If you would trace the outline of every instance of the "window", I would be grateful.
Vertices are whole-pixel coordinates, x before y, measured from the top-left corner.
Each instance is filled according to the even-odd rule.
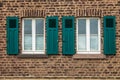
[[[77,52],[81,54],[99,54],[100,52],[100,20],[96,18],[81,18],[77,19]]]
[[[45,41],[44,26],[44,19],[38,18],[33,19],[35,18],[31,19],[33,18],[25,18],[23,19],[22,32],[23,30],[22,35],[22,41],[23,47],[22,45],[23,51],[23,53],[27,54],[31,54],[29,53],[34,54],[40,54],[44,53],[45,42],[43,41]]]
[[[56,19],[49,19],[49,27],[52,28],[56,28]]]
[[[66,19],[65,22],[65,27],[68,28],[72,28],[72,19]]]
[[[106,19],[106,27],[113,27],[114,26],[113,23],[114,25],[113,21],[114,22],[112,18],[108,19]]]
[[[10,19],[9,22],[9,27],[12,28],[16,28],[16,19]]]

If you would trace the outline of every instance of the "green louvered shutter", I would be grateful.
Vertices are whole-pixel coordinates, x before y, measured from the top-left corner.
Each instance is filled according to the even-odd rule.
[[[47,31],[47,54],[58,54],[58,17],[56,16],[50,16],[52,17],[47,17],[46,21],[47,27],[46,25]]]
[[[62,40],[63,38],[62,42],[63,40],[62,45],[62,53],[65,55],[73,55],[75,53],[75,49],[73,48],[75,48],[74,43],[75,43],[74,36],[75,38],[74,33],[74,17],[72,16],[63,16],[62,21]]]
[[[7,22],[6,20],[7,24],[7,27],[6,25],[7,29],[7,40],[6,38],[7,42],[7,54],[11,55],[15,55],[18,54],[19,47],[18,44],[19,44],[18,39],[18,35],[19,37],[18,32],[18,17],[7,17]]]
[[[116,26],[115,22],[116,24],[116,20],[115,16],[105,16],[104,19],[104,54],[108,55],[112,55],[116,54],[116,37],[115,36],[116,32],[115,28],[116,30]]]

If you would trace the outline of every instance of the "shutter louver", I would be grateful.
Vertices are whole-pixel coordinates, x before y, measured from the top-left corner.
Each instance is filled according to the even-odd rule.
[[[115,55],[116,53],[116,36],[115,38],[116,30],[115,31],[116,27],[115,21],[116,23],[115,18],[116,20],[115,16],[105,16],[104,19],[104,54],[107,55]]]
[[[53,16],[51,17],[47,17],[46,21],[47,19],[46,23],[47,21],[47,27],[46,25],[47,31],[47,53],[48,55],[53,54],[58,54],[58,17],[57,16]]]
[[[75,38],[74,33],[74,16],[64,16],[62,19],[62,40],[63,38],[62,47],[63,45],[62,50],[64,55],[73,55],[75,52],[75,48],[74,50],[75,47],[74,42],[75,44],[74,36]]]
[[[11,55],[15,55],[18,54],[19,50],[18,52],[19,48],[18,43],[19,45],[18,38],[19,40],[18,35],[19,37],[18,32],[18,17],[7,17],[7,54]]]

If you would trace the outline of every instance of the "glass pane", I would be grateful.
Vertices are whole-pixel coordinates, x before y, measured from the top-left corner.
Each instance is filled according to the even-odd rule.
[[[90,39],[90,50],[93,51],[98,51],[98,36],[91,36]]]
[[[56,19],[49,19],[49,27],[52,28],[56,28]]]
[[[98,19],[90,19],[90,34],[98,34]]]
[[[12,28],[16,28],[16,19],[10,19],[9,22],[9,27]]]
[[[24,36],[24,50],[32,50],[32,35],[27,35],[29,34],[25,35]]]
[[[36,22],[36,34],[43,34],[43,33],[44,29],[43,31],[44,24],[44,20],[42,19],[37,19]]]
[[[24,22],[24,34],[32,34],[32,20],[30,19],[25,19]]]
[[[86,19],[78,19],[78,34],[86,34]]]
[[[65,28],[72,28],[72,19],[66,19],[65,22]]]
[[[43,50],[44,48],[44,39],[43,35],[36,35],[36,50]]]
[[[106,27],[113,27],[113,19],[111,18],[112,19],[108,18],[110,19],[106,19]]]
[[[84,35],[78,35],[78,50],[83,51],[87,50],[86,49],[86,36]]]

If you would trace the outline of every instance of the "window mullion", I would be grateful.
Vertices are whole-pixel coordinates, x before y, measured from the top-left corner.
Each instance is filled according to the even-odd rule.
[[[35,51],[35,19],[33,19],[32,22],[32,51]]]
[[[45,41],[46,37],[45,39],[45,21],[44,19],[44,24],[43,29],[44,33],[43,31],[44,43],[44,49],[43,49],[45,52],[45,46],[46,48],[45,43],[46,45]]]
[[[25,50],[24,47],[25,44],[24,43],[25,39],[24,38],[25,33],[24,35],[24,20],[22,20],[22,45],[23,49],[22,47],[23,51]]]
[[[79,50],[78,47],[78,19],[75,21],[77,21],[76,24],[77,28],[76,26],[76,36],[77,36],[76,38],[77,42],[76,40],[77,44],[77,52]]]
[[[87,28],[86,26],[87,32],[87,50],[89,53],[90,49],[90,19],[87,19],[87,26],[86,24]]]
[[[99,52],[101,48],[100,42],[101,44],[100,36],[101,38],[100,31],[100,20],[98,18],[98,48]]]

